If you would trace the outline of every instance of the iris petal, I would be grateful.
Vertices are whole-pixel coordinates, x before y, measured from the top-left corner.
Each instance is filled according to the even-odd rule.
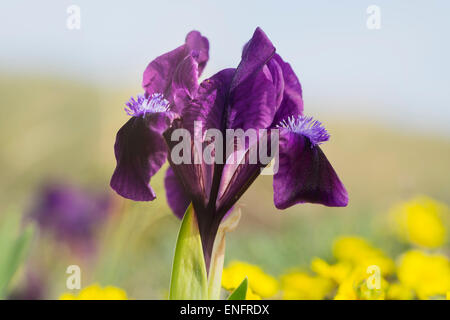
[[[251,153],[254,152],[258,153],[258,144],[253,144],[246,148],[238,149],[228,157],[229,161],[224,166],[220,182],[218,197],[216,203],[216,208],[220,215],[223,215],[231,209],[243,194],[250,186],[259,175],[261,171],[267,164],[262,163],[258,157],[256,163],[251,160]]]
[[[198,73],[200,77],[209,59],[209,42],[207,38],[202,36],[200,32],[196,31],[192,31],[186,35],[186,46],[190,54],[194,57],[198,64]]]
[[[190,200],[178,178],[171,167],[169,167],[166,172],[164,183],[165,188],[166,192],[167,200],[169,206],[177,217],[182,220],[184,214],[190,203]]]
[[[172,168],[179,179],[182,183],[184,188],[193,202],[194,206],[206,207],[208,196],[207,190],[205,190],[205,186],[203,174],[203,163],[196,163],[194,159],[198,154],[195,149],[194,142],[190,135],[188,136],[182,136],[178,140],[172,141],[172,135],[177,129],[185,130],[182,119],[175,119],[169,129],[163,133],[164,138],[170,151],[168,159]],[[179,151],[179,155],[175,152],[174,156],[182,158],[180,159],[173,159],[172,155],[174,147],[179,145],[187,147]],[[186,151],[190,154],[185,155]]]
[[[255,31],[252,37],[249,41],[244,47],[242,54],[241,62],[238,67],[231,88],[231,92],[242,83],[257,72],[261,70],[262,68],[269,60],[275,53],[275,48],[264,32],[258,27]]]
[[[323,152],[318,146],[312,146],[308,138],[300,134],[284,129],[280,129],[279,171],[275,174],[273,184],[275,206],[279,209],[285,209],[297,203],[317,203],[329,206],[346,206],[348,202],[348,196],[345,188]]]
[[[190,99],[183,108],[182,117],[187,128],[193,136],[194,130],[193,126],[195,121],[200,122],[204,130],[210,129],[212,128],[222,130],[224,125],[223,120],[227,103],[229,89],[236,69],[231,69],[222,70],[210,78],[203,81],[200,85],[195,99]]]
[[[110,182],[111,187],[120,195],[126,198],[138,201],[149,201],[154,200],[156,196],[149,184],[150,178],[159,170],[166,160],[167,156],[167,147],[161,133],[166,130],[170,124],[172,116],[170,112],[162,112],[160,113],[151,113],[144,117],[133,117],[118,131],[114,148],[117,165]]]
[[[228,113],[227,128],[236,129],[260,129],[269,127],[273,121],[276,109],[276,94],[274,85],[268,68],[264,65],[263,69],[237,86],[230,95],[230,105]]]
[[[275,52],[275,48],[263,31],[258,27],[249,42],[245,46],[242,54],[242,58],[231,83],[229,109],[227,113],[226,128],[239,128],[245,130],[249,128],[266,128],[272,123],[276,107],[276,93],[271,73],[266,64],[271,58]]]
[[[275,57],[278,54],[275,54],[273,58],[267,63],[268,70],[269,70],[271,75],[272,81],[273,82],[276,94],[276,109],[278,109],[283,99],[284,93],[284,89],[285,83],[283,75],[283,71],[280,65],[276,60]]]
[[[292,69],[289,63],[284,62],[282,58],[276,53],[270,62],[273,63],[275,62],[281,69],[284,82],[282,99],[274,118],[273,125],[277,124],[281,121],[289,116],[298,116],[303,114],[303,109],[302,88],[300,83],[296,75]]]
[[[175,71],[179,65],[186,57],[191,56],[194,58],[198,65],[198,75],[200,75],[204,68],[209,58],[209,44],[207,38],[202,36],[198,31],[192,31],[187,35],[185,44],[169,52],[162,55],[151,61],[144,72],[142,85],[147,95],[151,95],[154,93],[162,93],[166,99],[172,102],[172,95],[171,91],[172,87],[172,81]]]
[[[167,143],[171,147],[175,146],[178,142],[174,142],[170,141],[172,132],[179,127],[188,130],[192,139],[196,138],[202,139],[206,130],[212,128],[216,129],[222,127],[222,121],[227,100],[228,90],[234,73],[234,69],[225,69],[208,79],[202,82],[198,89],[195,100],[187,96],[182,102],[177,100],[177,103],[183,103],[182,110],[182,121],[177,121],[171,129],[165,134]],[[200,163],[196,164],[193,157],[195,150],[192,144],[191,155],[192,160],[190,164],[175,164],[171,160],[173,168],[182,179],[185,184],[185,189],[193,195],[202,205],[206,205],[209,199],[214,171],[216,167],[214,161],[207,163],[203,161]],[[202,132],[196,133],[194,126],[195,121],[201,125]],[[212,141],[203,141],[202,146],[204,150]],[[203,160],[203,155],[196,154]],[[216,162],[224,162],[218,158]],[[213,157],[217,155],[214,151]]]
[[[198,87],[198,64],[192,56],[188,56],[180,63],[176,69],[173,77],[172,90],[175,103],[175,111],[180,111],[177,109],[182,109],[176,107],[184,102],[189,99],[193,99],[195,97]],[[173,106],[171,110],[174,110]]]

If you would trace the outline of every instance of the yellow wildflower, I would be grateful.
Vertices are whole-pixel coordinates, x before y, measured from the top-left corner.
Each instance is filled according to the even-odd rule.
[[[253,292],[250,288],[249,286],[247,289],[246,298],[246,300],[261,300],[261,297]]]
[[[318,276],[312,276],[306,273],[302,272],[292,272],[282,276],[281,279],[283,294],[283,299],[288,300],[320,300],[325,298],[328,293],[332,290],[334,286],[332,281],[328,279]]]
[[[352,267],[349,263],[345,262],[339,262],[335,264],[331,265],[322,259],[316,257],[312,260],[311,265],[311,270],[320,276],[324,278],[330,279],[339,284],[347,278],[352,271]]]
[[[232,261],[227,268],[224,268],[222,276],[222,286],[226,289],[231,291],[238,287],[244,278],[248,277],[249,287],[255,295],[256,294],[263,298],[268,298],[274,296],[278,291],[279,285],[277,280],[272,276],[265,273],[260,267],[246,263],[237,261]]]
[[[446,256],[438,254],[429,254],[416,250],[412,250],[407,252],[401,257],[397,271],[398,278],[403,285],[414,290],[419,298],[424,299],[430,298],[435,296],[444,295],[450,290],[450,264],[449,260]]]
[[[367,268],[358,267],[353,270],[350,276],[343,281],[339,286],[334,300],[381,300],[385,299],[385,294],[388,284],[386,280],[381,277],[381,271],[378,281],[374,280],[376,276],[372,273],[368,272]]]
[[[111,286],[101,287],[97,284],[94,284],[84,288],[80,291],[78,295],[76,295],[69,293],[65,293],[60,296],[59,300],[127,300],[127,295],[125,291],[119,288]]]
[[[365,239],[358,237],[347,236],[345,237],[341,237],[336,240],[333,245],[333,253],[339,262],[346,262],[352,264],[354,268],[359,267],[365,270],[368,266],[375,265],[379,267],[382,275],[391,275],[395,270],[395,266],[394,261],[385,255],[381,250],[370,245]]]
[[[390,284],[387,293],[386,299],[391,300],[410,300],[414,298],[414,296],[413,291],[400,283],[392,283],[394,284]]]
[[[444,216],[449,213],[448,207],[426,196],[420,196],[409,201],[398,205],[393,208],[390,213],[395,231],[404,240],[423,247],[430,248],[435,248],[443,245],[446,239],[446,230],[444,220]]]

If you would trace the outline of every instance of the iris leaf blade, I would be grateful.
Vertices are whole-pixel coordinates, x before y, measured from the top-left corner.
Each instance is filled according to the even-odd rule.
[[[245,300],[246,298],[248,287],[248,281],[247,276],[236,289],[232,292],[228,298],[228,300]]]
[[[172,271],[169,295],[169,300],[185,300],[189,299],[196,300],[201,300],[208,299],[208,285],[206,267],[204,259],[202,245],[196,217],[192,204],[187,209],[182,221],[177,240],[174,257]]]
[[[33,233],[33,229],[32,226],[28,226],[16,239],[9,239],[9,244],[7,243],[2,255],[2,265],[0,268],[0,299],[4,299],[7,294],[9,284],[11,280],[24,261],[29,247],[30,245]]]

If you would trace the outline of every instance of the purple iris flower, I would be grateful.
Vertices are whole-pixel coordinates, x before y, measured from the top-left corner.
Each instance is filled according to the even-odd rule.
[[[58,239],[67,244],[73,249],[83,254],[85,253],[90,254],[94,251],[93,242],[95,237],[95,233],[110,213],[112,205],[110,198],[106,195],[102,194],[94,194],[64,183],[50,183],[43,186],[36,197],[35,202],[30,210],[29,217],[37,222],[41,230],[50,233]]]
[[[275,47],[261,29],[257,28],[249,42],[244,46],[241,61],[237,68],[224,69],[199,84],[198,79],[208,59],[209,41],[195,30],[188,34],[185,44],[151,62],[145,71],[143,85],[145,93],[127,103],[126,112],[132,117],[119,131],[116,138],[115,151],[117,166],[111,180],[111,187],[122,196],[133,200],[144,201],[154,200],[156,196],[148,182],[168,158],[170,165],[166,173],[165,186],[169,205],[177,216],[181,218],[189,204],[193,204],[199,226],[206,262],[208,267],[216,233],[222,219],[257,177],[267,162],[248,163],[249,149],[246,145],[243,159],[236,164],[226,162],[226,150],[217,150],[212,154],[221,159],[211,164],[203,162],[178,163],[172,159],[171,152],[177,144],[170,137],[176,129],[182,128],[195,135],[194,121],[201,123],[202,135],[209,129],[218,129],[225,137],[227,129],[279,130],[279,168],[274,177],[274,202],[277,208],[284,209],[298,203],[317,203],[329,206],[346,206],[348,202],[347,192],[319,145],[329,139],[329,135],[321,123],[303,115],[302,87],[292,68],[275,51]],[[195,147],[192,143],[192,159],[195,153]]]

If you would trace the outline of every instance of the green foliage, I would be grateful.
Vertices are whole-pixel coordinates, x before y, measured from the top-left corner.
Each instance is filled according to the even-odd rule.
[[[175,251],[172,270],[172,274],[170,286],[169,300],[185,300],[189,299],[198,300],[203,300],[208,299],[208,285],[206,269],[202,247],[196,216],[191,204],[187,210],[184,216],[178,236]]]
[[[6,297],[11,280],[16,273],[16,272],[20,267],[25,258],[33,233],[32,225],[20,231],[20,223],[21,217],[18,213],[13,215],[9,215],[9,219],[3,219],[0,228],[0,300]]]
[[[245,300],[248,288],[248,280],[246,277],[237,288],[232,292],[228,298],[228,300]]]

